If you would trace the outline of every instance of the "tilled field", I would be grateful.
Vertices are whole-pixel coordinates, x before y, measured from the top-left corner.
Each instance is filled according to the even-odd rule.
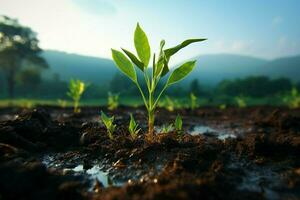
[[[142,108],[122,107],[112,112],[108,112],[105,108],[85,107],[80,114],[73,114],[71,109],[61,109],[57,107],[39,107],[34,110],[23,110],[15,108],[0,108],[0,199],[138,199],[272,199],[300,199],[300,110],[290,110],[286,108],[266,107],[257,107],[240,109],[236,108],[229,108],[225,110],[220,110],[216,108],[200,108],[194,111],[188,110],[181,110],[170,112],[160,108],[157,113],[155,138],[151,142],[145,139],[146,127],[146,114]],[[166,133],[159,133],[160,127],[164,124],[173,122],[177,114],[182,115],[185,133],[180,140],[174,132]],[[106,130],[100,120],[100,109],[116,117],[117,130],[113,140],[108,139]],[[133,113],[142,129],[140,136],[135,140],[131,139],[128,132],[129,113]]]

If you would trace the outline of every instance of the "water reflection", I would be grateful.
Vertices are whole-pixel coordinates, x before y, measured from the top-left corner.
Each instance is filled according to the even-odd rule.
[[[124,184],[124,183],[112,181],[108,174],[108,172],[101,170],[101,169],[98,165],[94,165],[92,168],[85,170],[83,166],[84,165],[79,165],[75,167],[70,169],[71,168],[65,168],[64,171],[72,171],[76,173],[88,176],[88,178],[94,181],[95,182],[97,180],[102,183],[104,187],[112,186],[120,186]]]
[[[236,135],[234,133],[227,130],[217,129],[213,128],[209,126],[203,125],[197,125],[195,126],[188,132],[192,135],[199,135],[199,134],[207,136],[215,137],[221,140],[225,140],[229,138],[236,138]]]

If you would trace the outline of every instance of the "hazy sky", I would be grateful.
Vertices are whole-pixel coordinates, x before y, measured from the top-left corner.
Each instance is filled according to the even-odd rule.
[[[197,44],[192,46],[177,56],[175,62],[202,54],[215,53],[235,53],[266,58],[272,58],[300,54],[300,0],[221,0],[0,0],[0,13],[19,19],[20,23],[29,26],[38,33],[42,48],[59,50],[100,57],[110,57],[110,48],[117,48],[121,46],[133,50],[133,31],[138,21],[148,35],[153,50],[157,50],[160,39],[166,39],[166,46],[172,46],[187,38],[204,37],[209,38],[207,42]]]

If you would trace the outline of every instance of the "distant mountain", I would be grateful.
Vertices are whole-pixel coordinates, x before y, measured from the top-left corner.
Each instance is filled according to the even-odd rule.
[[[225,79],[229,79],[242,78],[247,76],[264,75],[274,78],[279,77],[285,77],[290,78],[295,81],[300,81],[300,56],[282,58],[269,61],[262,59],[253,57],[229,54],[213,54],[211,55],[204,55],[194,58],[198,60],[196,68],[191,75],[187,78],[186,82],[196,78],[202,82],[211,85],[213,85]],[[71,78],[78,78],[91,83],[100,84],[106,83],[111,80],[115,73],[121,73],[114,65],[113,61],[108,59],[92,57],[66,53],[57,51],[44,51],[43,55],[50,65],[50,69],[43,75],[46,77],[52,78],[56,72],[62,80],[68,80]]]
[[[262,66],[262,67],[265,71],[265,73],[269,73],[273,76],[271,77],[283,77],[281,76],[288,77],[295,81],[300,81],[300,55],[298,56],[288,57],[276,59],[269,62]]]
[[[261,67],[269,61],[253,57],[240,55],[226,54],[213,54],[211,55],[203,55],[195,58],[193,58],[197,60],[197,66],[192,74],[188,79],[193,79],[198,78],[202,82],[210,84],[215,84],[225,79],[232,79],[240,77],[240,78],[245,77],[251,75],[260,75]]]
[[[71,78],[77,78],[83,80],[87,82],[98,84],[106,83],[106,82],[111,80],[113,75],[117,72],[117,70],[112,60],[101,58],[71,54],[63,52],[57,51],[48,50],[43,52],[43,56],[47,61],[50,66],[50,69],[45,71],[44,77],[49,78],[53,78],[54,74],[58,74],[61,80],[66,80],[67,82]]]

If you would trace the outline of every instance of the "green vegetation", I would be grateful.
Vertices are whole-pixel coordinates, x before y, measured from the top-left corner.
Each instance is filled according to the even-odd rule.
[[[290,93],[285,96],[284,96],[283,100],[287,105],[289,107],[293,109],[298,108],[299,108],[300,104],[300,95],[297,89],[297,88],[294,87],[290,92]]]
[[[25,107],[25,104],[31,103],[33,107],[44,105],[58,106],[61,107],[57,99],[39,98],[17,98],[12,100],[10,99],[0,99],[0,107],[14,106],[19,107]],[[287,106],[287,103],[284,99],[290,94],[290,90],[289,92],[282,94],[273,96],[261,97],[243,97],[246,101],[248,106],[259,106],[263,105],[276,106]],[[225,107],[237,106],[235,98],[230,96],[224,96],[215,94],[214,96],[204,96],[200,99],[198,99],[198,106],[200,107],[211,106],[218,107],[221,105],[227,106]],[[95,107],[103,106],[107,107],[107,96],[100,98],[88,98],[87,96],[88,88],[80,101],[80,106],[97,106]],[[119,100],[119,105],[136,107],[143,105],[143,101],[139,97],[129,96],[123,96]],[[171,97],[175,103],[174,110],[182,108],[190,108],[190,99],[188,95],[184,96],[180,96],[176,97],[174,96]],[[164,98],[159,102],[159,107],[166,108],[167,105]],[[73,106],[73,101],[69,100],[66,100],[66,107],[70,107]],[[67,96],[63,96],[63,98],[67,98]]]
[[[80,112],[79,105],[80,100],[82,95],[86,88],[86,84],[83,82],[79,80],[75,80],[71,79],[70,82],[69,86],[69,90],[67,94],[67,95],[73,99],[74,105],[74,113],[78,113]]]
[[[160,51],[157,60],[155,54],[153,56],[153,68],[151,73],[148,67],[150,61],[151,53],[150,47],[147,36],[138,23],[134,35],[134,43],[138,56],[137,57],[132,53],[125,49],[122,49],[124,53],[129,57],[127,58],[122,52],[112,49],[112,57],[114,61],[120,70],[128,77],[132,80],[139,90],[144,102],[144,104],[148,112],[148,135],[152,138],[154,132],[155,110],[157,106],[161,96],[166,89],[170,86],[178,82],[184,78],[192,71],[195,66],[196,61],[190,61],[183,64],[179,67],[173,71],[171,73],[166,83],[158,94],[159,95],[155,96],[157,87],[160,80],[163,77],[169,72],[169,62],[172,56],[178,52],[178,51],[192,43],[197,42],[203,41],[206,39],[193,39],[187,40],[176,46],[168,49],[164,49],[165,43],[164,39],[160,42]],[[146,96],[139,83],[137,76],[136,71],[133,64],[135,64],[138,69],[142,71],[145,81],[147,88],[148,95]]]
[[[190,96],[191,91],[197,96],[202,96],[197,101],[198,106],[218,106],[225,103],[228,106],[237,106],[235,96],[242,96],[246,101],[248,106],[262,105],[285,106],[288,104],[282,100],[292,89],[294,84],[298,91],[300,91],[300,83],[295,83],[290,80],[286,81],[279,81],[285,79],[268,79],[267,84],[261,88],[259,83],[252,80],[266,80],[261,77],[254,77],[235,80],[224,81],[214,87],[202,84],[197,85],[195,80],[184,82],[182,84],[174,85],[164,92],[174,103],[174,110],[181,107],[191,107]],[[11,105],[24,105],[25,99],[33,102],[33,107],[37,104],[42,105],[47,104],[54,105],[58,105],[57,99],[68,99],[67,93],[69,84],[60,80],[44,80],[34,88],[28,84],[18,83],[15,88],[15,99],[9,99],[6,90],[7,86],[1,78],[2,73],[0,73],[0,106],[6,106],[9,100]],[[120,94],[119,100],[119,105],[139,106],[143,104],[143,100],[139,98],[139,92],[129,79],[128,79],[120,73],[104,86],[92,84],[89,85],[80,101],[80,105],[87,105],[92,106],[103,105],[107,106],[107,95],[110,90],[114,94]],[[159,102],[159,107],[166,107],[168,103],[164,97]],[[142,90],[147,90],[146,85],[141,83]],[[162,88],[163,84],[158,84],[158,88]],[[67,100],[67,106],[70,106],[70,102]],[[224,88],[224,82],[228,82]],[[264,93],[259,91],[263,89]]]
[[[190,93],[190,104],[191,110],[194,110],[198,107],[197,102],[197,96],[194,95],[194,93]]]
[[[67,101],[66,100],[58,99],[57,102],[58,104],[61,108],[65,108],[67,105]]]
[[[242,97],[235,97],[236,102],[239,108],[243,108],[247,107],[247,105],[246,100]]]
[[[33,86],[30,90],[34,90],[36,86],[40,81],[40,70],[48,67],[46,61],[42,58],[40,54],[42,51],[39,46],[38,38],[37,40],[36,33],[29,28],[19,24],[18,20],[10,18],[9,17],[0,15],[0,71],[2,71],[0,76],[3,76],[7,87],[7,93],[10,99],[15,98],[15,89],[17,81],[28,86]]]
[[[139,128],[137,123],[136,123],[132,114],[130,114],[130,121],[128,129],[131,137],[133,140],[137,138],[138,134],[141,129]]]
[[[228,107],[227,106],[226,104],[223,104],[219,105],[219,107],[220,110],[224,110]]]
[[[165,100],[163,106],[164,107],[169,111],[171,112],[174,111],[176,102],[172,100],[169,96],[165,96]]]
[[[174,128],[174,126],[172,123],[168,125],[163,125],[161,129],[161,133],[167,133],[171,132]]]
[[[174,125],[175,125],[175,130],[177,135],[179,139],[181,139],[183,135],[182,126],[183,124],[182,119],[180,115],[176,115],[178,116],[176,117]]]
[[[114,138],[113,136],[116,126],[114,123],[114,116],[110,117],[108,117],[105,113],[101,111],[101,119],[105,126],[107,130],[108,136],[111,140]]]
[[[119,105],[119,94],[112,94],[110,91],[108,94],[108,109],[111,110],[115,110]]]
[[[281,93],[285,91],[290,91],[292,88],[292,83],[289,79],[283,78],[273,79],[273,80],[267,77],[263,76],[251,76],[243,79],[229,80],[225,80],[223,81],[217,86],[216,91],[219,95],[227,95],[232,97],[239,96],[260,98],[269,96],[273,96]]]

